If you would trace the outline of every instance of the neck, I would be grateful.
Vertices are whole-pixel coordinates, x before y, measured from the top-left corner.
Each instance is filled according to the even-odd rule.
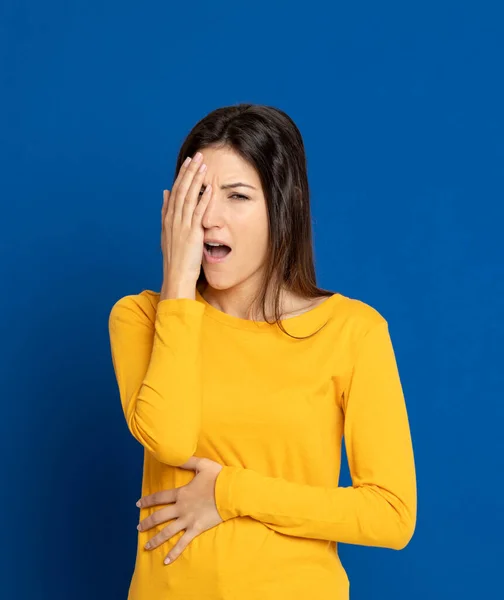
[[[226,313],[239,318],[252,320],[253,319],[261,321],[268,320],[265,316],[260,305],[259,289],[257,285],[252,286],[250,282],[244,282],[243,284],[222,290],[214,289],[207,282],[199,291],[206,301],[219,310]],[[274,285],[270,283],[266,299],[266,313],[269,317],[270,322],[274,317],[274,299],[273,295]],[[289,311],[291,302],[288,292],[282,287],[280,298],[280,305]]]

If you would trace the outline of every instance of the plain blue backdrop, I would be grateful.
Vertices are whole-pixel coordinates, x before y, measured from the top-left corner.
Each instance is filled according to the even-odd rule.
[[[161,285],[160,216],[163,188],[171,187],[178,148],[194,123],[216,107],[247,101],[277,106],[294,118],[305,140],[311,191],[316,266],[319,285],[372,304],[389,322],[410,416],[418,476],[418,518],[415,536],[404,551],[340,545],[341,556],[350,578],[352,600],[476,599],[502,597],[503,475],[503,229],[504,173],[503,15],[500,2],[354,2],[350,3],[234,2],[41,2],[4,0],[0,3],[1,203],[0,245],[2,526],[1,599],[125,599],[134,565],[143,450],[128,432],[121,410],[110,354],[107,320],[117,298]],[[341,484],[350,484],[345,470]]]

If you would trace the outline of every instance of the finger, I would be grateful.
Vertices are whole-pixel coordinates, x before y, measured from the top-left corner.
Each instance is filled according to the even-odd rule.
[[[188,545],[197,535],[190,529],[188,529],[168,554],[164,560],[164,564],[168,564],[174,562],[181,554]]]
[[[158,505],[171,503],[176,502],[176,497],[178,488],[172,488],[174,489],[163,490],[157,491],[150,495],[144,496],[137,501],[136,506],[143,508]]]
[[[170,539],[175,535],[181,531],[185,529],[185,525],[180,518],[173,523],[165,527],[156,535],[151,538],[143,547],[147,550],[152,550],[158,547]]]
[[[171,231],[171,227],[173,222],[174,206],[176,195],[175,185],[173,186],[170,195],[170,200],[168,201],[164,219],[164,231]]]
[[[207,167],[202,161],[190,184],[182,209],[182,220],[186,222],[190,225],[192,224],[192,219],[195,207],[200,199],[200,196],[202,192],[203,182],[206,175]]]
[[[165,223],[166,215],[169,202],[170,190],[163,190],[163,201],[161,219],[162,226],[161,227],[161,249],[163,250],[164,243],[165,237],[165,232],[166,228]]]
[[[199,202],[196,206],[193,212],[192,221],[192,225],[195,227],[201,225],[203,216],[208,206],[210,200],[212,196],[212,187],[209,183],[205,189],[204,193],[203,193]]]
[[[163,194],[162,215],[162,222],[163,224],[166,216],[166,215],[168,204],[169,204],[170,190],[163,190]]]
[[[174,200],[177,196],[179,186],[186,171],[189,165],[192,161],[191,157],[187,157],[185,161],[182,164],[175,180],[173,183],[171,193],[170,191],[171,202],[168,202],[168,208],[165,215],[165,221],[168,225],[172,222],[174,210]]]
[[[147,531],[155,526],[177,518],[179,516],[179,511],[175,503],[171,505],[162,509],[156,511],[144,519],[140,521],[136,528],[140,531]]]
[[[174,204],[173,223],[180,223],[182,219],[183,209],[188,191],[195,176],[202,163],[202,158],[198,161],[193,158],[182,177],[175,196],[174,199]]]
[[[192,161],[191,157],[188,156],[181,165],[180,169],[174,182],[173,181],[172,190],[172,196],[177,192],[178,188],[183,177],[189,165]]]

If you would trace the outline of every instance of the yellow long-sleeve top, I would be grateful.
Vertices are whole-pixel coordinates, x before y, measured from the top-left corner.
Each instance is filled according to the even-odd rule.
[[[371,305],[336,293],[309,311],[282,321],[291,335],[305,336],[325,325],[315,336],[302,341],[289,338],[274,325],[234,317],[215,308],[196,291],[196,298],[160,299],[159,293],[146,290],[117,300],[110,313],[109,324],[112,358],[127,427],[145,449],[141,496],[188,484],[196,473],[178,468],[192,456],[209,458],[225,466],[216,479],[215,502],[223,522],[197,536],[170,566],[162,561],[184,532],[153,550],[144,550],[144,544],[169,523],[138,533],[137,556],[127,600],[307,600],[348,600],[350,583],[338,555],[338,542],[401,549],[408,543],[415,529],[417,504],[415,466],[407,411],[387,322]],[[338,486],[343,438],[353,486]],[[139,509],[139,521],[162,507]]]

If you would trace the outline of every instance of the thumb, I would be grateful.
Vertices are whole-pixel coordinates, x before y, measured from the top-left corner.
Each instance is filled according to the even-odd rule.
[[[197,470],[198,466],[201,461],[201,459],[195,456],[193,456],[187,461],[183,464],[178,467],[184,469],[189,470]]]

